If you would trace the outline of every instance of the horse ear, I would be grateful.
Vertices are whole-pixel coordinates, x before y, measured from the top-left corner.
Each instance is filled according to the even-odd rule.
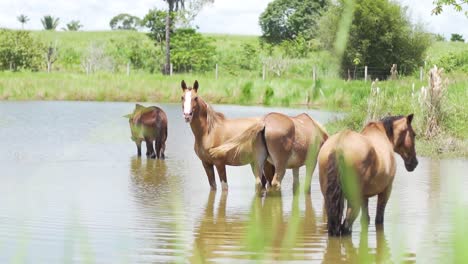
[[[181,85],[182,90],[186,90],[187,88],[186,84],[184,80],[182,80]]]
[[[132,114],[128,114],[123,116],[125,118],[131,118],[132,116]]]
[[[198,81],[196,80],[195,80],[193,88],[195,91],[196,93],[199,87]]]
[[[413,120],[414,114],[413,113],[407,116],[407,124],[411,124],[412,120]]]

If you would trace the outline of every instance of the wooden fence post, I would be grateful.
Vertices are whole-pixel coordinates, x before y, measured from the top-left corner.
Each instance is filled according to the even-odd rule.
[[[368,66],[365,66],[364,71],[365,82],[367,82],[368,74]]]
[[[313,69],[313,80],[315,83],[316,79],[316,67],[314,64]]]
[[[173,74],[173,65],[174,64],[170,63],[170,76],[174,75]]]
[[[218,64],[216,64],[215,72],[215,76],[217,80],[218,78]]]
[[[265,64],[263,64],[262,77],[263,80],[267,79],[266,78],[266,69]]]
[[[420,81],[423,81],[423,68],[421,65],[420,70]]]
[[[127,65],[127,76],[131,75],[130,74],[130,62],[128,62]]]

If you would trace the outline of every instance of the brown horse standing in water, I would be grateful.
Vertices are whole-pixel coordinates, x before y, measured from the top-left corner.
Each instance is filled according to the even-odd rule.
[[[383,224],[385,208],[391,192],[396,169],[395,152],[403,158],[405,166],[408,171],[413,171],[418,164],[415,149],[415,134],[411,125],[413,114],[406,116],[393,116],[387,117],[378,122],[369,122],[360,133],[346,130],[334,135],[327,140],[321,149],[318,158],[321,190],[324,197],[328,220],[328,233],[333,236],[346,235],[351,233],[352,225],[358,214],[361,206],[362,210],[361,221],[369,223],[368,208],[368,198],[378,194],[377,212],[375,221],[377,225]],[[347,199],[347,209],[343,224],[342,217],[344,206],[344,199]]]
[[[241,155],[236,155],[232,152],[221,156],[213,156],[209,150],[220,145],[226,141],[237,136],[248,129],[257,122],[261,118],[244,118],[228,119],[221,113],[217,112],[198,95],[199,83],[195,81],[193,87],[187,87],[186,83],[182,80],[181,85],[183,93],[182,98],[182,108],[185,121],[189,123],[195,138],[194,151],[201,160],[209,181],[212,190],[216,190],[216,185],[214,167],[216,167],[223,190],[228,190],[225,165],[238,166],[250,164],[255,175],[257,187],[261,186],[260,176],[263,170],[263,165],[267,157],[266,152],[261,148],[256,148],[252,145],[244,145],[237,152]],[[259,134],[254,145],[261,145],[263,139]]]
[[[155,106],[145,107],[136,103],[136,105],[133,113],[125,116],[125,117],[129,118],[129,123],[132,135],[131,138],[135,143],[137,147],[137,152],[138,156],[141,156],[141,143],[144,139],[146,143],[147,149],[146,155],[152,158],[165,159],[165,151],[167,135],[167,128],[168,122],[166,114],[161,108]],[[153,142],[155,142],[155,145],[153,149]]]
[[[264,166],[264,175],[272,187],[278,191],[281,187],[281,183],[287,168],[293,170],[293,186],[294,190],[299,184],[299,168],[305,165],[306,169],[305,191],[310,193],[310,184],[315,167],[319,150],[322,145],[328,138],[328,134],[322,126],[308,115],[304,113],[294,117],[290,117],[279,113],[271,113],[259,120],[249,129],[239,136],[228,141],[224,144],[209,151],[215,156],[221,156],[225,153],[236,151],[242,146],[246,144],[251,144],[256,138],[258,134],[263,134],[264,140],[262,145],[257,146],[267,153],[267,161]]]

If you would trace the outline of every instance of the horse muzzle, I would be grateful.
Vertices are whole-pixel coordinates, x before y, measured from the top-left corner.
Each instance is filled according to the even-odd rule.
[[[412,159],[408,162],[405,161],[405,166],[406,170],[410,172],[415,171],[413,170],[417,167],[418,163],[418,162],[417,158],[413,158],[415,159]]]
[[[192,120],[193,116],[193,112],[186,114],[185,112],[184,114],[184,118],[186,123],[190,123]]]

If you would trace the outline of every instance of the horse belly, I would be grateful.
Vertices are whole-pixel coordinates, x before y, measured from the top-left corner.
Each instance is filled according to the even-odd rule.
[[[305,155],[302,153],[296,151],[292,151],[292,152],[287,162],[287,168],[295,168],[303,166],[305,161]]]

